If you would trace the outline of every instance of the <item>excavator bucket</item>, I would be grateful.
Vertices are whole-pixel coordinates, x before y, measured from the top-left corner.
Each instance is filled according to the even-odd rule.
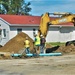
[[[45,37],[46,37],[49,26],[50,19],[49,14],[50,13],[45,13],[41,18],[39,29],[41,34]]]

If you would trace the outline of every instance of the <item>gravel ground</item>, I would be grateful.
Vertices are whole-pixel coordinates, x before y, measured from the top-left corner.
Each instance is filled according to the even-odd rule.
[[[71,54],[73,55],[67,55],[57,56],[53,56],[41,57],[35,58],[31,57],[33,58],[19,59],[10,59],[0,60],[0,75],[75,75],[75,55]]]

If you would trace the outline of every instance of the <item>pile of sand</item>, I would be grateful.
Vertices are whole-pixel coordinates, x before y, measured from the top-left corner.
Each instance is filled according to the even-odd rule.
[[[48,43],[46,43],[46,48],[51,48],[52,46]]]
[[[64,54],[75,54],[75,46],[72,44],[68,46],[64,46],[64,45],[59,47],[56,51],[56,52],[60,52]]]
[[[32,51],[33,47],[33,40],[26,34],[22,32],[20,33],[10,40],[2,47],[1,46],[0,51],[5,52],[12,52],[17,53],[24,48],[24,42],[26,37],[28,37],[30,41],[30,46],[31,44],[30,48]]]
[[[68,46],[63,45],[61,46],[56,46],[52,47],[48,45],[48,47],[46,49],[46,53],[57,52],[61,52],[63,54],[75,54],[75,46],[72,44]]]

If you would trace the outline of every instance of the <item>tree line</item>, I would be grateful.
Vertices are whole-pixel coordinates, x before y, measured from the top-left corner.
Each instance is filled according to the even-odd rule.
[[[32,10],[30,6],[32,4],[30,2],[26,3],[25,0],[0,0],[0,14],[12,14],[16,15],[14,14],[19,15],[31,15],[28,13]]]

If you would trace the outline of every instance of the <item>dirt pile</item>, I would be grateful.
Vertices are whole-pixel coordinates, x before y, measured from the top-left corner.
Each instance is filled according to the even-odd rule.
[[[59,47],[55,52],[60,52],[64,54],[75,54],[75,46],[72,44],[68,46],[64,46],[64,45]]]
[[[31,44],[30,48],[32,51],[33,47],[33,40],[26,34],[22,32],[20,33],[10,40],[2,47],[1,46],[0,51],[7,52],[12,52],[17,53],[24,48],[24,42],[26,37],[28,37],[30,41],[30,46]]]
[[[52,47],[50,44],[47,44],[46,49],[45,53],[46,52],[47,53],[56,52],[60,52],[64,54],[75,54],[75,46],[73,44],[66,46],[65,45],[57,46]]]
[[[51,48],[52,46],[48,43],[46,43],[46,48]]]

